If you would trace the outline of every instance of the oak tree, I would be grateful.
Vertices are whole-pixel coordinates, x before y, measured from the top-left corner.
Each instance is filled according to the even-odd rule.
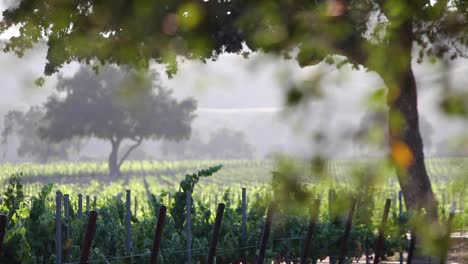
[[[130,67],[105,66],[96,72],[90,67],[82,66],[72,77],[60,77],[56,88],[59,93],[48,98],[45,104],[45,119],[48,125],[41,129],[40,134],[46,139],[57,142],[74,138],[86,138],[92,137],[109,141],[111,146],[108,163],[111,176],[118,176],[122,164],[135,149],[146,139],[180,140],[189,137],[191,132],[191,125],[196,107],[196,103],[193,99],[177,100],[171,95],[171,91],[161,86],[154,71],[140,71]],[[119,149],[124,141],[129,141],[133,144],[123,153],[119,156]]]

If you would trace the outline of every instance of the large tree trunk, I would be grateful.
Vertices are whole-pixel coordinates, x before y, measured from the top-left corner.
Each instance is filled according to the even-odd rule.
[[[390,143],[393,160],[397,166],[397,175],[408,209],[420,210],[424,207],[433,219],[437,219],[437,207],[430,180],[427,173],[424,161],[423,144],[419,129],[418,119],[417,98],[417,89],[412,69],[408,68],[402,76],[399,86],[399,92],[397,96],[389,100],[389,111]]]
[[[426,209],[427,216],[420,225],[428,228],[437,221],[437,204],[426,169],[424,161],[423,143],[419,128],[418,118],[417,97],[417,88],[411,64],[413,39],[412,34],[412,20],[402,23],[397,33],[390,41],[389,50],[395,53],[387,57],[388,61],[386,72],[381,74],[384,78],[388,88],[387,102],[389,107],[389,129],[391,153],[391,157],[396,166],[397,176],[404,198],[407,208],[414,213],[419,213],[421,209]],[[426,237],[424,233],[416,230],[417,238],[416,246],[417,250],[413,263],[430,263],[430,257],[425,257],[423,253],[419,250],[422,246],[421,241]],[[428,254],[433,256],[435,252]]]
[[[118,141],[114,141],[110,142],[112,143],[111,153],[110,153],[108,162],[110,177],[113,178],[119,177],[121,175],[120,170],[120,165],[118,159],[118,151],[120,144],[120,142]]]
[[[121,176],[121,173],[120,168],[124,161],[127,159],[131,152],[141,145],[143,138],[139,138],[135,139],[135,144],[130,147],[122,156],[119,161],[118,154],[120,145],[122,141],[121,139],[111,139],[111,147],[112,145],[110,156],[109,154],[109,159],[108,163],[109,167],[110,177],[113,178]],[[130,179],[127,179],[127,183],[128,181]]]
[[[423,208],[427,210],[429,214],[433,219],[437,219],[437,207],[430,180],[427,173],[424,161],[423,144],[418,122],[419,118],[417,104],[417,88],[411,64],[413,39],[412,34],[412,21],[409,20],[402,24],[397,32],[390,42],[390,50],[395,53],[387,57],[388,63],[384,73],[381,73],[387,85],[388,89],[387,101],[389,108],[389,126],[390,144],[393,160],[397,166],[397,175],[404,197],[406,203],[409,209],[419,210]]]

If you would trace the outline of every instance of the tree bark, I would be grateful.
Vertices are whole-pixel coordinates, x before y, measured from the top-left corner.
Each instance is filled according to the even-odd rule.
[[[121,173],[120,169],[123,162],[127,159],[131,152],[137,148],[139,146],[140,146],[143,140],[142,138],[137,138],[139,139],[135,140],[135,144],[130,147],[119,160],[118,155],[120,145],[122,141],[121,139],[111,139],[111,147],[112,145],[111,151],[108,162],[110,176],[111,178],[120,177]]]
[[[389,108],[389,141],[391,152],[391,157],[396,167],[397,177],[403,194],[407,209],[416,214],[425,208],[427,216],[421,226],[429,227],[438,220],[437,204],[426,168],[424,160],[423,143],[419,128],[419,117],[417,105],[417,87],[412,68],[412,47],[413,43],[412,30],[412,19],[402,23],[389,43],[389,50],[396,53],[386,57],[388,61],[387,68],[381,74],[385,81],[388,88],[387,101]],[[424,232],[419,233],[415,229],[418,239],[416,243],[416,253],[412,263],[431,263],[431,257],[421,251],[422,240],[426,237]]]
[[[393,6],[387,7],[385,2],[379,2],[381,9],[389,20],[387,31],[388,40],[375,46],[360,45],[362,37],[360,33],[357,42],[352,33],[343,43],[338,43],[336,48],[354,62],[364,65],[370,70],[376,71],[383,79],[388,89],[387,102],[389,109],[389,142],[391,149],[391,156],[397,168],[397,176],[407,208],[411,211],[418,213],[421,209],[425,209],[428,214],[424,224],[429,228],[437,219],[437,204],[427,172],[424,161],[423,144],[419,128],[419,118],[417,106],[417,89],[412,67],[413,25],[413,15],[412,10],[421,8],[419,2],[413,2],[407,1],[404,5],[405,12],[389,12]],[[332,15],[333,19],[345,23],[348,17],[346,7],[339,12]],[[417,257],[412,263],[428,263],[424,257]],[[368,60],[373,54],[371,49],[377,49],[376,55],[381,57],[376,60]],[[338,0],[340,6],[346,5],[350,1]],[[423,239],[425,234],[417,234],[417,237]],[[422,244],[418,238],[416,248]],[[421,256],[418,251],[416,256]]]
[[[432,219],[437,219],[437,206],[430,180],[428,176],[424,161],[423,144],[421,135],[419,130],[417,102],[417,89],[412,69],[408,68],[402,76],[399,86],[399,92],[397,96],[389,100],[389,116],[390,144],[392,151],[392,157],[397,166],[397,176],[406,203],[409,209],[414,210],[426,209]],[[398,151],[406,151],[400,147],[408,147],[410,154],[410,159],[407,166],[399,166],[405,164],[398,164],[396,155],[406,155],[403,153],[398,153]],[[401,127],[397,128],[395,123],[401,123]]]
[[[121,175],[120,171],[120,167],[118,163],[118,151],[120,144],[120,140],[111,140],[111,147],[112,145],[111,151],[108,162],[110,177],[113,178],[119,177]]]
[[[412,20],[410,19],[402,24],[395,35],[390,42],[390,50],[396,53],[391,56],[387,56],[388,60],[388,67],[385,71],[385,73],[381,73],[388,87],[387,101],[389,108],[389,125],[390,145],[392,152],[392,158],[397,166],[397,177],[402,190],[405,201],[409,209],[418,210],[425,208],[432,219],[437,219],[437,204],[427,172],[424,161],[423,143],[419,128],[419,117],[417,105],[417,88],[415,79],[412,68],[412,47],[413,43],[412,30]],[[402,164],[401,154],[404,156],[408,149],[409,153],[407,164]]]
[[[118,164],[119,169],[120,167],[125,160],[126,160],[133,150],[134,150],[139,146],[140,146],[143,140],[144,139],[140,138],[136,140],[135,139],[135,144],[131,146],[130,147],[124,154],[121,158]]]

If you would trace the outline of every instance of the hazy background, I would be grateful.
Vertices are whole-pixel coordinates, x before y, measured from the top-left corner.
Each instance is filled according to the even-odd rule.
[[[211,133],[220,128],[226,128],[243,132],[254,149],[254,158],[263,158],[279,152],[303,156],[320,152],[332,158],[359,158],[369,155],[358,145],[352,141],[351,135],[358,130],[362,116],[368,111],[363,102],[369,93],[383,86],[382,82],[376,74],[346,68],[339,70],[331,66],[322,64],[301,69],[295,61],[269,57],[263,54],[255,54],[246,59],[237,55],[223,55],[215,62],[202,63],[189,61],[181,62],[178,74],[172,79],[167,79],[162,65],[152,65],[160,71],[163,85],[174,90],[176,98],[194,97],[198,102],[197,117],[193,124],[193,130],[202,138],[208,138]],[[3,125],[3,116],[10,110],[26,110],[33,105],[41,105],[52,92],[57,76],[47,77],[44,87],[35,87],[34,80],[42,75],[45,62],[45,45],[39,45],[20,59],[12,54],[0,53],[0,76],[2,91],[0,95],[0,130]],[[437,107],[442,85],[442,75],[440,63],[418,65],[414,67],[419,89],[419,111],[432,126],[434,133],[423,141],[431,141],[430,145],[425,149],[426,155],[447,155],[446,143],[456,136],[463,136],[466,128],[466,120],[447,118],[440,113]],[[293,84],[298,84],[317,75],[319,71],[325,77],[321,80],[324,96],[319,100],[314,100],[306,106],[302,106],[294,111],[285,111],[284,93]],[[468,60],[457,60],[452,62],[448,75],[452,87],[460,89],[468,85]],[[110,148],[108,142],[92,140],[78,154],[71,158],[75,160],[85,157],[106,159]],[[11,137],[3,147],[5,153],[1,161],[21,161],[16,154],[17,140]],[[165,158],[161,153],[161,142],[145,142],[141,149],[148,157]],[[313,143],[314,131],[323,130],[329,138],[319,146]],[[61,73],[67,75],[73,74],[79,66],[73,63],[64,68]],[[4,9],[6,1],[1,1],[0,10]],[[385,155],[382,151],[371,155]]]

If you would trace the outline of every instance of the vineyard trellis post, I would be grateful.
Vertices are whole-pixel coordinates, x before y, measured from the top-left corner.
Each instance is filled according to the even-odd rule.
[[[307,262],[307,257],[309,250],[313,233],[317,222],[320,208],[320,201],[319,199],[315,199],[312,206],[311,210],[311,214],[309,222],[307,234],[303,250],[300,261],[301,264],[306,264]]]
[[[460,195],[459,200],[459,208],[460,214],[461,214],[463,218],[462,225],[460,232],[460,235],[463,236],[464,236],[465,223],[466,217],[464,217],[466,208],[465,207],[465,191],[466,191],[465,187],[463,187],[459,195]]]
[[[384,211],[381,223],[378,230],[378,238],[376,244],[375,251],[374,264],[376,264],[380,263],[381,252],[383,247],[385,229],[390,209],[391,201],[390,199],[387,199],[385,204]]]
[[[338,260],[338,264],[343,264],[345,263],[345,259],[348,248],[348,242],[351,230],[352,225],[352,221],[356,204],[356,199],[352,196],[351,200],[347,218],[343,238],[342,236],[340,255]]]
[[[157,260],[159,253],[160,245],[165,221],[167,209],[166,206],[161,206],[159,212],[158,218],[157,219],[157,223],[155,231],[155,235],[152,248],[151,255],[150,263],[153,264],[157,264]]]
[[[409,248],[408,253],[407,260],[407,264],[412,264],[416,242],[416,236],[414,231],[415,230],[411,231],[411,235]]]
[[[442,217],[445,218],[445,212],[446,198],[445,191],[443,191],[442,194]]]
[[[262,264],[264,263],[265,253],[269,238],[271,227],[272,220],[274,212],[274,207],[273,203],[270,203],[267,213],[267,215],[264,226],[259,252],[257,262],[257,264]]]
[[[191,194],[188,190],[186,193],[186,239],[187,259],[187,264],[191,264],[191,258],[192,260],[191,251],[192,243],[191,224]]]
[[[65,228],[65,241],[67,241],[67,243],[70,238],[70,205],[69,194],[64,194],[64,211],[66,224]],[[66,252],[65,259],[69,252],[69,249],[68,244],[66,244]]]
[[[402,191],[400,190],[398,194],[398,206],[399,204],[398,221],[401,226],[402,220],[402,215],[403,211],[402,204]],[[402,250],[400,250],[399,255],[399,260],[400,264],[403,264],[403,254]]]
[[[131,192],[130,190],[126,190],[126,236],[125,247],[127,254],[130,254],[131,252],[132,246],[132,242],[131,238],[132,234],[131,225]]]
[[[56,230],[55,240],[56,246],[56,263],[58,264],[62,264],[62,223],[61,219],[62,213],[62,207],[61,209],[62,203],[62,194],[59,190],[56,193],[56,214],[55,218]]]
[[[6,232],[7,216],[4,214],[0,214],[0,255],[2,254],[3,246],[3,240]]]
[[[442,252],[441,255],[440,264],[445,264],[447,259],[450,244],[450,240],[452,229],[452,225],[455,214],[455,202],[452,202],[452,203],[448,219],[447,221],[445,234]]]
[[[86,205],[85,203],[86,209],[86,213],[88,214],[90,210],[90,196],[88,195],[87,194],[85,198],[86,200]]]
[[[328,215],[330,220],[334,223],[337,221],[336,216],[334,213],[334,205],[336,198],[336,193],[334,189],[329,189],[328,192]],[[331,264],[335,264],[336,258],[336,256],[329,256],[330,262]]]
[[[214,262],[215,257],[216,253],[216,249],[219,233],[221,226],[222,221],[225,207],[225,203],[219,203],[217,209],[217,211],[213,230],[212,237],[210,243],[207,263],[209,264],[213,264]]]
[[[83,201],[83,196],[82,194],[78,194],[78,218],[81,218],[82,217]]]
[[[134,209],[133,214],[136,219],[137,216],[137,212],[138,204],[137,197],[135,194],[134,199]]]
[[[247,221],[247,202],[246,189],[244,186],[242,189],[242,195],[241,200],[242,198],[241,205],[242,216],[241,231],[241,247],[245,247],[246,245],[246,235],[247,229],[246,231]],[[242,250],[242,259],[243,263],[246,263],[246,257],[245,250]]]
[[[97,215],[97,211],[93,210],[94,211],[90,211],[85,235],[81,249],[80,258],[80,264],[87,264],[90,253],[92,242],[96,227]]]

